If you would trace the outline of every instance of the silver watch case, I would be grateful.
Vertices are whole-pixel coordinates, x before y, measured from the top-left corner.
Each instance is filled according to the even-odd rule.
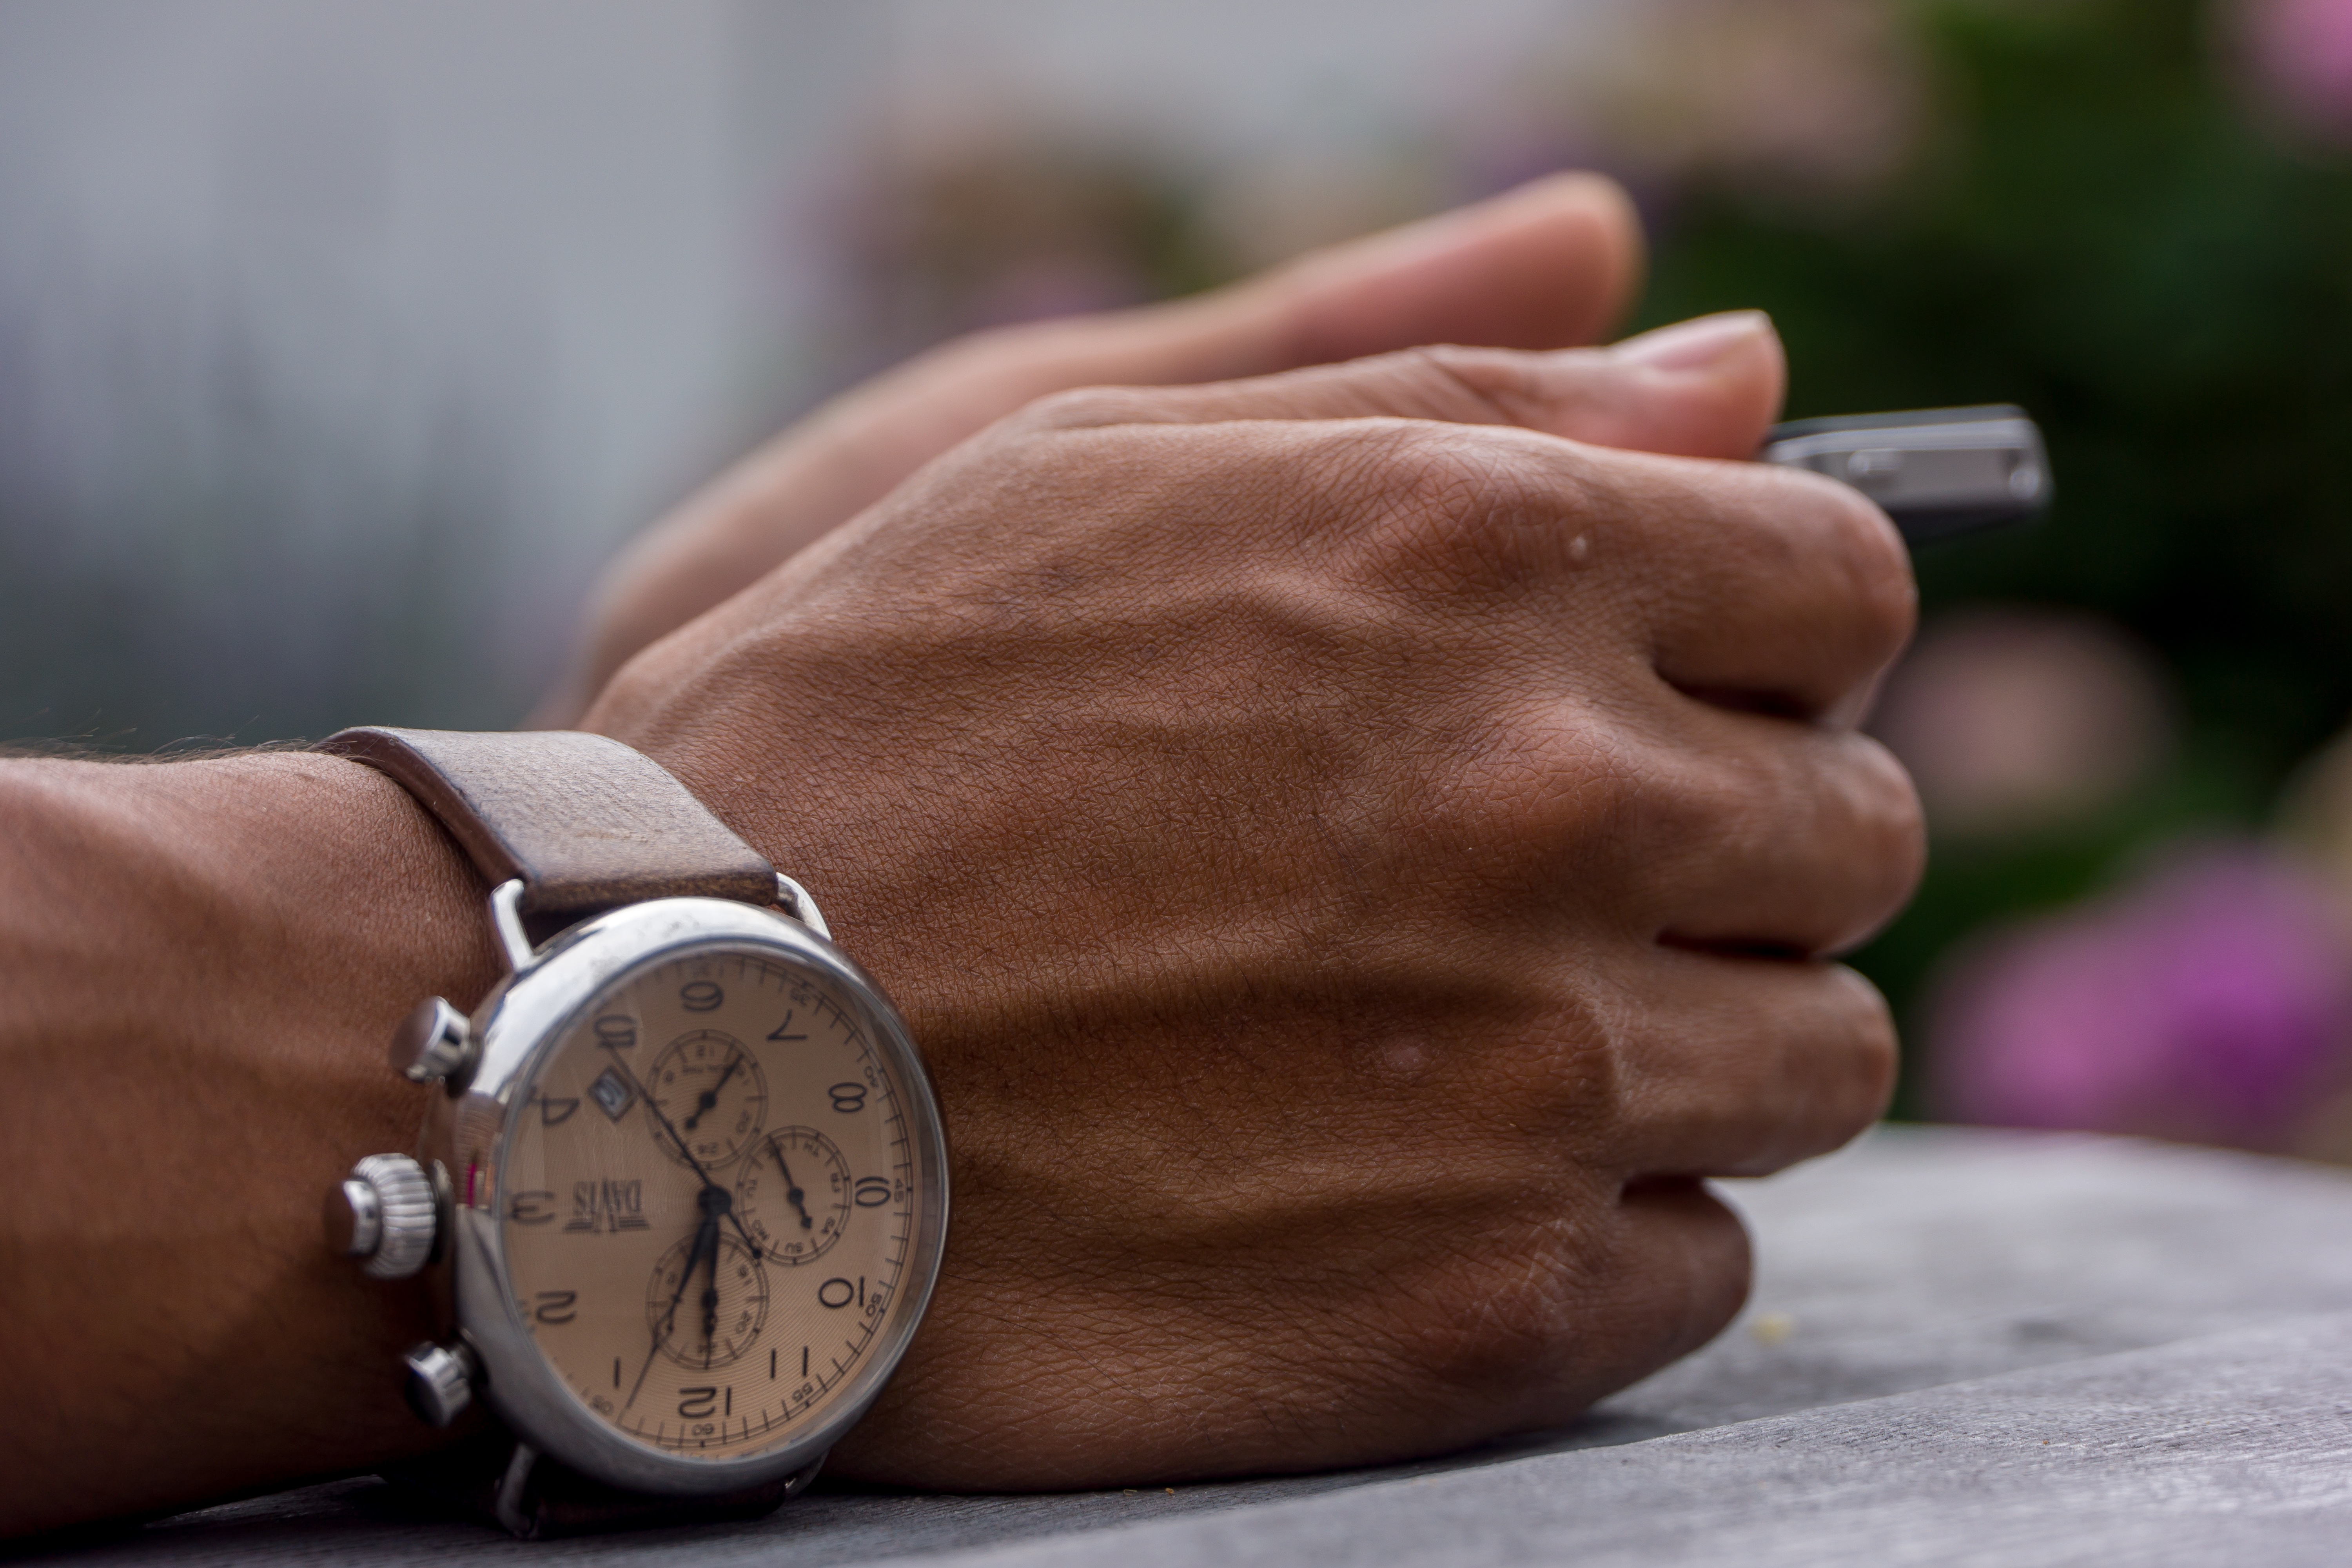
[[[446,1198],[433,1271],[442,1310],[480,1360],[482,1396],[516,1437],[586,1476],[634,1493],[669,1497],[719,1496],[755,1488],[814,1465],[869,1408],[895,1370],[929,1305],[943,1250],[948,1203],[945,1135],[929,1076],[898,1014],[871,978],[829,941],[782,914],[728,900],[679,897],[626,906],[574,926],[533,953],[488,995],[472,1018],[479,1058],[464,1087],[435,1095],[420,1139],[419,1158]],[[897,1075],[907,1102],[922,1206],[906,1276],[866,1364],[824,1419],[783,1447],[735,1459],[708,1459],[653,1450],[611,1431],[568,1387],[539,1351],[516,1302],[498,1217],[505,1209],[503,1159],[513,1121],[543,1060],[592,1003],[640,971],[692,951],[731,951],[782,956],[829,978],[860,1004],[877,1049]]]

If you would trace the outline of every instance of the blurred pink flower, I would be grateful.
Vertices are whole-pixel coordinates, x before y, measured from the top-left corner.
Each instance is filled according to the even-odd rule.
[[[2098,903],[1997,936],[1954,959],[1938,985],[1930,1017],[1931,1114],[1964,1121],[2144,1134],[2254,1148],[2285,1148],[2342,1077],[2342,1051],[2352,1036],[2352,973],[2337,905],[2326,884],[2299,865],[2251,845],[2193,851]]]
[[[2352,0],[2240,0],[2237,32],[2257,90],[2291,119],[2307,129],[2339,139],[2352,138]]]
[[[1938,833],[2005,834],[2044,829],[2096,813],[2139,785],[2164,759],[2174,742],[2164,672],[2153,658],[2114,626],[2092,616],[2043,610],[1979,607],[1945,616],[1928,626],[1887,683],[1872,728],[1913,773],[1932,826]]]

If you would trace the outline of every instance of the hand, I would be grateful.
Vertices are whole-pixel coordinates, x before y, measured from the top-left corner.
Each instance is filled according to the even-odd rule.
[[[732,1226],[755,1261],[762,1256],[761,1249],[732,1209],[732,1194],[713,1180],[706,1167],[696,1158],[688,1143],[630,1067],[615,1056],[612,1064],[658,1125],[659,1131],[702,1185],[698,1198],[706,1228],[716,1234],[718,1218],[723,1215]],[[742,1059],[740,1056],[731,1061],[717,1084],[702,1097],[697,1114],[714,1106],[718,1089],[722,1087]],[[713,1244],[713,1281],[709,1300],[715,1307],[716,1294],[715,1238]],[[692,1128],[696,1119],[689,1116],[685,1125]],[[670,1310],[674,1313],[677,1303],[674,1299]]]
[[[534,719],[546,727],[572,723],[612,674],[639,649],[753,583],[797,551],[882,497],[926,461],[1037,396],[1082,385],[1183,383],[1255,374],[1438,341],[1545,349],[1594,341],[1631,300],[1641,267],[1638,221],[1622,191],[1600,176],[1572,175],[1542,180],[1491,202],[1312,255],[1239,285],[1171,305],[990,331],[956,341],[852,392],[782,435],[638,540],[612,567],[600,588],[578,661]]]
[[[683,1126],[691,1131],[698,1126],[701,1115],[716,1107],[720,1092],[743,1064],[745,1058],[739,1052],[728,1063],[716,1082],[698,1095],[695,1110],[686,1118]]]
[[[786,1200],[798,1215],[800,1226],[803,1230],[814,1230],[813,1217],[805,1206],[805,1193],[794,1180],[783,1155],[780,1143],[772,1140],[768,1146],[786,1184]]]
[[[1917,806],[1900,768],[1853,725],[1914,614],[1907,557],[1886,520],[1852,489],[1745,461],[1778,405],[1779,345],[1758,316],[1695,322],[1608,352],[1423,351],[1247,382],[1050,397],[948,455],[817,549],[628,665],[590,722],[648,751],[823,900],[835,928],[898,999],[931,1063],[954,1134],[956,1227],[933,1311],[898,1380],[835,1458],[846,1476],[950,1488],[1065,1488],[1381,1461],[1557,1422],[1706,1340],[1737,1310],[1748,1280],[1745,1235],[1698,1178],[1764,1173],[1842,1143],[1884,1108],[1894,1044],[1882,1000],[1827,956],[1863,938],[1906,896],[1921,861]]]
[[[710,1258],[713,1279],[704,1296],[706,1324],[704,1334],[707,1359],[709,1342],[715,1325],[716,1284],[715,1276],[719,1237],[718,1214],[706,1200],[698,1205],[700,1214],[688,1256],[680,1270],[677,1287],[659,1319],[653,1325],[648,1350],[624,1408],[632,1407],[642,1390],[646,1374],[665,1339],[673,1331],[677,1310],[707,1255]],[[707,1199],[711,1189],[707,1184],[702,1198]]]

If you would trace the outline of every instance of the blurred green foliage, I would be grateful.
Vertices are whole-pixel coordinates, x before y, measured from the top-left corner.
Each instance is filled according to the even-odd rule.
[[[1792,416],[1998,401],[2026,405],[2047,431],[2059,500],[2046,523],[2014,535],[1929,547],[1918,560],[1925,613],[1980,600],[2081,607],[2112,617],[2153,647],[2177,680],[2186,739],[2170,773],[2095,823],[2025,842],[1939,844],[1917,902],[1858,960],[1906,1014],[1937,954],[1983,921],[2077,898],[2153,843],[2207,826],[2258,822],[2287,773],[2352,714],[2352,161],[2291,144],[2263,125],[2258,85],[2233,78],[2207,6],[2182,0],[2063,0],[2033,5],[1947,2],[1923,10],[1941,128],[1902,180],[1834,211],[1774,205],[1728,190],[1686,194],[1664,216],[1643,325],[1739,305],[1770,310],[1790,350]]]

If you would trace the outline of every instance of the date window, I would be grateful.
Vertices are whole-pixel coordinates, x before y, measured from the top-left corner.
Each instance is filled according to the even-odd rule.
[[[634,1094],[628,1083],[614,1069],[608,1067],[589,1087],[589,1094],[611,1120],[617,1121],[629,1110],[634,1099]]]

